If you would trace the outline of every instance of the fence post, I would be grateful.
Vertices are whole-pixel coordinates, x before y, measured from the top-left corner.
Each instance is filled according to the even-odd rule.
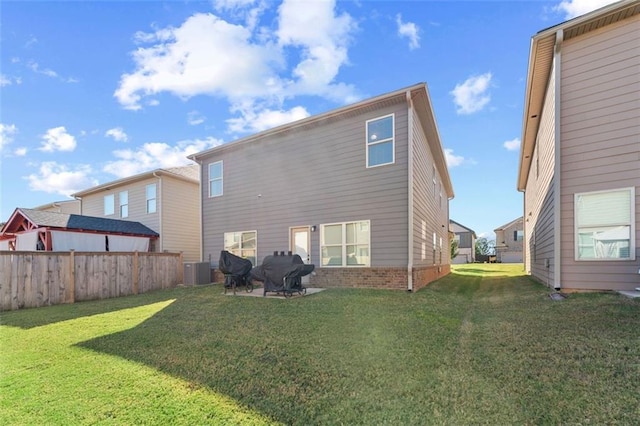
[[[183,257],[183,253],[181,250],[179,254],[178,267],[178,284],[184,284],[184,276]]]
[[[138,251],[134,251],[133,266],[133,294],[138,294],[139,289],[139,285],[138,281],[139,281],[138,258]]]
[[[75,252],[74,250],[70,250],[70,261],[69,259],[70,265],[70,301],[67,303],[75,303]]]

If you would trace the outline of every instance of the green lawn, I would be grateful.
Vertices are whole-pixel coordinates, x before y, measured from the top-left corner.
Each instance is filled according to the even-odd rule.
[[[640,416],[640,302],[612,294],[575,294],[562,301],[551,301],[548,289],[522,275],[522,265],[474,264],[455,266],[454,273],[413,294],[382,290],[331,289],[311,296],[287,300],[225,296],[220,285],[183,288],[111,300],[1,313],[0,320],[0,425],[147,424],[298,424],[395,425],[422,424],[636,424]]]

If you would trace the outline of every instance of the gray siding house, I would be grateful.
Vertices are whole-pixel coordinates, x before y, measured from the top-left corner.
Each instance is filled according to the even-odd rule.
[[[500,263],[523,263],[523,247],[524,235],[523,218],[520,217],[495,229],[496,239],[495,247],[496,261]]]
[[[201,192],[203,257],[216,265],[221,250],[225,249],[251,260],[255,266],[275,251],[292,251],[317,267],[309,279],[312,286],[327,287],[331,286],[389,288],[413,291],[450,272],[448,228],[449,218],[448,202],[454,195],[426,85],[422,83],[275,128],[189,156],[201,165]]]
[[[463,264],[475,262],[475,242],[477,237],[475,231],[450,219],[450,229],[454,234],[454,238],[458,244],[458,255],[452,260],[452,264]]]
[[[524,192],[524,232],[525,268],[532,276],[554,288],[568,290],[631,290],[640,286],[640,253],[638,247],[640,233],[640,1],[621,1],[540,32],[533,37],[530,52],[517,189]]]

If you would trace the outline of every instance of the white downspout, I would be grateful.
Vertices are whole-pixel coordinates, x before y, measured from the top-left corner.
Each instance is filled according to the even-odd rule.
[[[408,185],[408,253],[407,276],[407,291],[412,292],[413,290],[413,265],[414,249],[413,234],[414,212],[414,207],[413,190],[414,182],[413,153],[414,149],[413,144],[414,140],[413,133],[413,104],[410,91],[406,91],[406,96],[408,107]]]
[[[561,197],[561,70],[562,66],[561,61],[561,47],[563,40],[563,30],[559,29],[556,33],[556,40],[554,52],[554,57],[555,77],[554,86],[555,104],[554,131],[555,135],[554,146],[554,242],[554,289],[561,289],[561,263],[562,259],[561,254]]]
[[[164,235],[163,229],[162,212],[163,208],[162,205],[164,201],[162,198],[162,190],[161,179],[157,172],[153,172],[153,176],[157,178],[158,184],[157,182],[156,202],[156,206],[158,214],[159,224],[160,232],[159,230],[161,247],[158,248],[158,252],[164,252],[164,239],[163,235]],[[159,201],[158,198],[161,198]]]

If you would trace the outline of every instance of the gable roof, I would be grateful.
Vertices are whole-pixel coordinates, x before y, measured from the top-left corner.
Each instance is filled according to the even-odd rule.
[[[80,198],[98,192],[112,189],[122,185],[129,184],[139,181],[155,177],[161,177],[165,176],[174,178],[199,184],[199,164],[192,164],[187,166],[168,168],[160,168],[102,184],[71,194],[71,196]]]
[[[43,211],[33,209],[17,208],[2,229],[0,234],[11,234],[19,232],[20,219],[23,218],[29,222],[37,228],[52,228],[79,231],[83,231],[102,232],[114,234],[122,234],[155,237],[159,237],[159,234],[139,222],[71,214]]]
[[[476,236],[476,235],[475,231],[455,221],[450,219],[450,224],[456,225],[456,226],[461,228],[465,230],[468,232],[472,233],[475,238]],[[466,232],[464,231],[455,231],[455,230],[452,232]]]
[[[522,216],[518,218],[513,220],[510,222],[499,227],[495,229],[494,230],[494,231],[503,230],[510,227],[520,221],[521,222],[523,221],[523,217]]]
[[[288,132],[294,129],[315,126],[338,117],[349,116],[376,109],[402,101],[406,102],[410,99],[416,106],[415,110],[420,118],[420,122],[436,164],[442,178],[444,188],[449,199],[454,198],[454,192],[447,166],[445,155],[438,131],[426,83],[423,82],[401,89],[371,98],[299,120],[267,130],[190,155],[188,158],[199,163],[204,157],[262,139],[263,138]]]
[[[530,51],[524,109],[517,187],[518,191],[524,191],[530,167],[547,87],[551,73],[557,34],[561,31],[561,38],[558,42],[570,39],[598,29],[610,24],[615,23],[640,13],[640,0],[623,0],[541,31],[532,37]]]

